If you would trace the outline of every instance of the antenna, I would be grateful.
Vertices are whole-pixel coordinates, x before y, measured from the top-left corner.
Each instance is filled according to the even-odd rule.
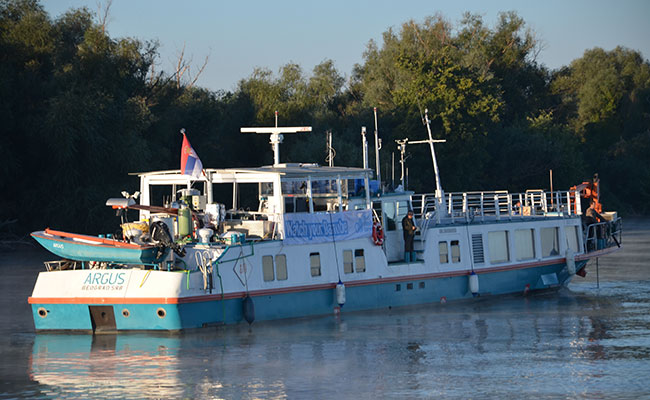
[[[333,161],[336,155],[336,152],[333,147],[332,142],[333,139],[331,130],[327,130],[329,131],[326,131],[326,151],[327,155],[326,160],[327,161],[329,166],[333,168],[334,164]]]
[[[363,168],[366,169],[368,168],[368,142],[366,136],[366,128],[364,125],[361,129],[362,140],[363,160]]]
[[[270,142],[274,156],[274,166],[278,166],[280,163],[280,145],[283,141],[283,134],[292,133],[312,132],[312,127],[308,126],[302,127],[278,127],[278,112],[275,110],[275,127],[244,127],[240,129],[240,133],[247,133],[270,134]]]

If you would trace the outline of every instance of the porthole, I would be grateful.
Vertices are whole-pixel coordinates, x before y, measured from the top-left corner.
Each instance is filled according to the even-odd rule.
[[[130,315],[130,313],[128,309],[123,309],[122,312],[123,317],[128,318]]]
[[[162,308],[158,308],[157,310],[157,314],[159,318],[165,318],[166,314],[166,313],[165,309]]]
[[[40,317],[43,318],[47,317],[48,313],[48,312],[45,308],[41,307],[40,307],[37,312]]]

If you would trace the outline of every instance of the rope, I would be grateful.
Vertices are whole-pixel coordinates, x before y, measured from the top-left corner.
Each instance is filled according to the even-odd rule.
[[[337,273],[339,280],[339,282],[341,282],[341,278],[340,273],[338,266],[339,265],[338,258],[338,254],[336,246],[336,242],[334,232],[334,228],[333,224],[332,213],[329,213],[331,228],[332,238],[335,256]]]

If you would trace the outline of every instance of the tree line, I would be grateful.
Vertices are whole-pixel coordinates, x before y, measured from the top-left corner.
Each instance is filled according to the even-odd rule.
[[[436,14],[420,22],[412,20],[384,33],[380,44],[370,40],[360,63],[347,78],[335,68],[334,61],[326,59],[308,72],[290,62],[276,72],[260,67],[241,80],[233,91],[212,91],[185,80],[180,71],[169,73],[158,69],[158,43],[131,38],[111,38],[95,14],[82,7],[52,19],[37,0],[0,0],[0,108],[2,140],[0,147],[0,231],[19,233],[50,227],[92,233],[113,230],[115,223],[104,200],[138,188],[137,179],[127,173],[178,168],[181,142],[180,129],[185,128],[205,167],[259,166],[273,163],[267,137],[239,134],[241,126],[269,126],[278,110],[282,125],[313,125],[313,134],[293,136],[283,143],[282,162],[325,162],[325,130],[333,131],[337,165],[361,166],[360,126],[373,130],[373,107],[379,108],[379,129],[383,142],[381,161],[385,183],[394,156],[399,157],[395,139],[417,140],[427,138],[421,115],[427,108],[434,137],[447,140],[436,148],[443,187],[448,191],[549,188],[548,170],[553,169],[555,188],[567,188],[600,173],[604,207],[629,214],[648,214],[650,199],[650,63],[637,51],[621,47],[608,51],[594,47],[561,69],[550,70],[536,60],[541,44],[515,12],[503,12],[494,26],[487,26],[479,15],[468,14],[455,24]],[[427,146],[409,146],[409,189],[430,193],[436,188]]]

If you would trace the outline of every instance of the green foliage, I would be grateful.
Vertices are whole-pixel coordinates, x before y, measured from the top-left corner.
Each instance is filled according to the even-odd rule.
[[[650,184],[650,154],[647,150],[650,144],[650,64],[638,52],[618,47],[609,52],[599,48],[587,50],[581,58],[572,62],[570,66],[558,72],[553,81],[552,90],[561,100],[559,109],[563,120],[571,130],[573,135],[582,142],[581,148],[588,169],[599,172],[602,180],[608,183],[604,187],[604,197],[615,205],[634,212],[647,214],[650,210],[648,203],[648,188]]]
[[[271,126],[277,109],[281,126],[313,125],[313,133],[287,136],[282,147],[281,162],[325,162],[325,130],[334,132],[335,165],[361,165],[360,127],[367,126],[371,143],[374,126],[372,107],[378,107],[379,133],[383,140],[381,165],[385,183],[389,181],[392,153],[399,157],[394,140],[408,137],[412,141],[428,137],[421,120],[427,108],[434,136],[447,141],[436,146],[444,189],[457,190],[548,188],[548,169],[554,170],[555,187],[566,188],[599,171],[605,205],[636,213],[650,213],[650,64],[637,52],[619,47],[611,51],[594,48],[566,67],[551,73],[535,61],[539,43],[520,17],[512,12],[503,13],[494,27],[486,26],[479,15],[466,14],[456,26],[437,14],[418,23],[412,20],[384,32],[381,43],[369,42],[363,60],[346,81],[331,60],[325,60],[306,73],[298,64],[288,63],[276,72],[259,67],[232,92],[216,92],[176,83],[175,76],[153,70],[157,57],[157,43],[130,38],[111,38],[88,9],[73,9],[52,21],[37,0],[0,0],[0,114],[3,122],[0,152],[0,190],[8,194],[0,200],[0,221],[19,219],[18,231],[25,232],[49,226],[88,232],[111,232],[115,225],[111,210],[103,205],[106,199],[137,188],[137,181],[128,172],[178,168],[181,143],[179,131],[183,127],[206,167],[256,166],[273,162],[267,135],[240,135],[240,126]],[[434,180],[428,145],[409,146],[410,190],[433,192]]]

